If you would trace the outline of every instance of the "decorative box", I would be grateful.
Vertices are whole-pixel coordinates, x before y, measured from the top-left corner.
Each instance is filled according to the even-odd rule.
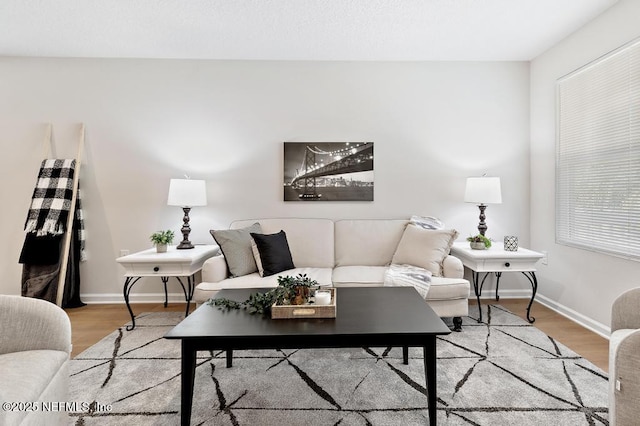
[[[284,305],[274,304],[271,308],[271,319],[285,319],[308,318],[336,318],[336,309],[337,295],[336,288],[328,288],[331,292],[331,302],[327,305],[317,305],[313,303],[309,303],[301,305]]]
[[[505,236],[504,239],[504,250],[507,251],[517,251],[518,249],[518,237],[516,236]]]

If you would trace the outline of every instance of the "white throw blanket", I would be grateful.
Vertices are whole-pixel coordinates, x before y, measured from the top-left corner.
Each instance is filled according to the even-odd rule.
[[[415,266],[404,264],[391,264],[385,273],[383,286],[411,286],[415,288],[422,297],[426,299],[430,286],[432,273],[428,270]]]

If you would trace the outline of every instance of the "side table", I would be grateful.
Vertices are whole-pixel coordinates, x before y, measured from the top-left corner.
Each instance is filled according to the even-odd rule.
[[[216,245],[195,245],[194,248],[177,250],[175,246],[169,246],[166,253],[157,253],[155,248],[149,249],[117,258],[116,262],[122,265],[125,269],[125,281],[123,289],[124,299],[132,320],[132,325],[127,327],[127,332],[135,329],[135,317],[129,303],[129,295],[133,286],[141,277],[159,276],[164,285],[165,299],[164,306],[166,307],[168,302],[167,283],[170,277],[175,277],[182,287],[187,305],[185,313],[185,318],[188,314],[195,286],[195,274],[201,270],[205,260],[218,254],[220,248]],[[185,288],[181,277],[186,277],[187,284]]]
[[[503,272],[521,272],[529,281],[532,286],[532,294],[527,309],[527,320],[532,324],[536,319],[530,316],[530,310],[536,294],[538,285],[535,273],[535,265],[544,255],[538,252],[519,247],[517,251],[507,251],[494,246],[485,250],[479,250],[471,249],[468,242],[455,242],[451,249],[451,254],[461,260],[464,266],[472,271],[472,279],[479,312],[478,322],[482,322],[482,311],[480,305],[480,298],[485,280],[490,273],[494,273],[496,277],[496,300],[499,300],[498,290],[500,278]],[[481,281],[480,278],[481,272],[485,274]]]

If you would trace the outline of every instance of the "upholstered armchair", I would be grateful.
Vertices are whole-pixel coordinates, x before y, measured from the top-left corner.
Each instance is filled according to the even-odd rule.
[[[32,405],[0,410],[0,425],[65,425],[69,422],[65,410],[44,412],[42,403],[64,402],[68,400],[69,373],[69,361],[71,349],[71,330],[70,321],[65,311],[56,305],[44,300],[18,296],[0,295],[0,403],[23,403]]]
[[[609,380],[610,384],[609,401],[609,413],[610,425],[625,426],[638,425],[640,415],[640,287],[628,291],[619,296],[614,302],[612,309],[611,334],[609,348]]]

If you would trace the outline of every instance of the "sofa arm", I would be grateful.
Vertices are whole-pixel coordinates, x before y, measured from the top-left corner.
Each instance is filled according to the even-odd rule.
[[[219,282],[227,278],[229,275],[228,267],[223,255],[219,255],[210,258],[205,261],[202,268],[201,273],[202,282]]]
[[[443,263],[443,276],[449,278],[464,278],[464,267],[462,261],[456,257],[451,255],[449,255],[444,258]]]
[[[71,353],[71,326],[69,318],[65,311],[56,305],[45,300],[18,296],[0,295],[0,324],[2,324],[2,333],[0,333],[0,354],[12,353],[33,350],[42,350],[47,349]]]
[[[622,293],[614,302],[612,306],[611,333],[619,329],[640,329],[640,312],[637,307],[640,306],[640,288],[635,288]]]
[[[638,418],[640,417],[640,406],[638,402],[640,399],[640,377],[637,372],[640,371],[640,330],[636,330],[622,340],[619,344],[615,354],[614,371],[610,371],[610,380],[615,380],[614,384],[609,392],[613,392],[610,403],[614,412],[615,424],[620,426],[629,425],[637,425]],[[619,380],[619,390],[616,388]]]

